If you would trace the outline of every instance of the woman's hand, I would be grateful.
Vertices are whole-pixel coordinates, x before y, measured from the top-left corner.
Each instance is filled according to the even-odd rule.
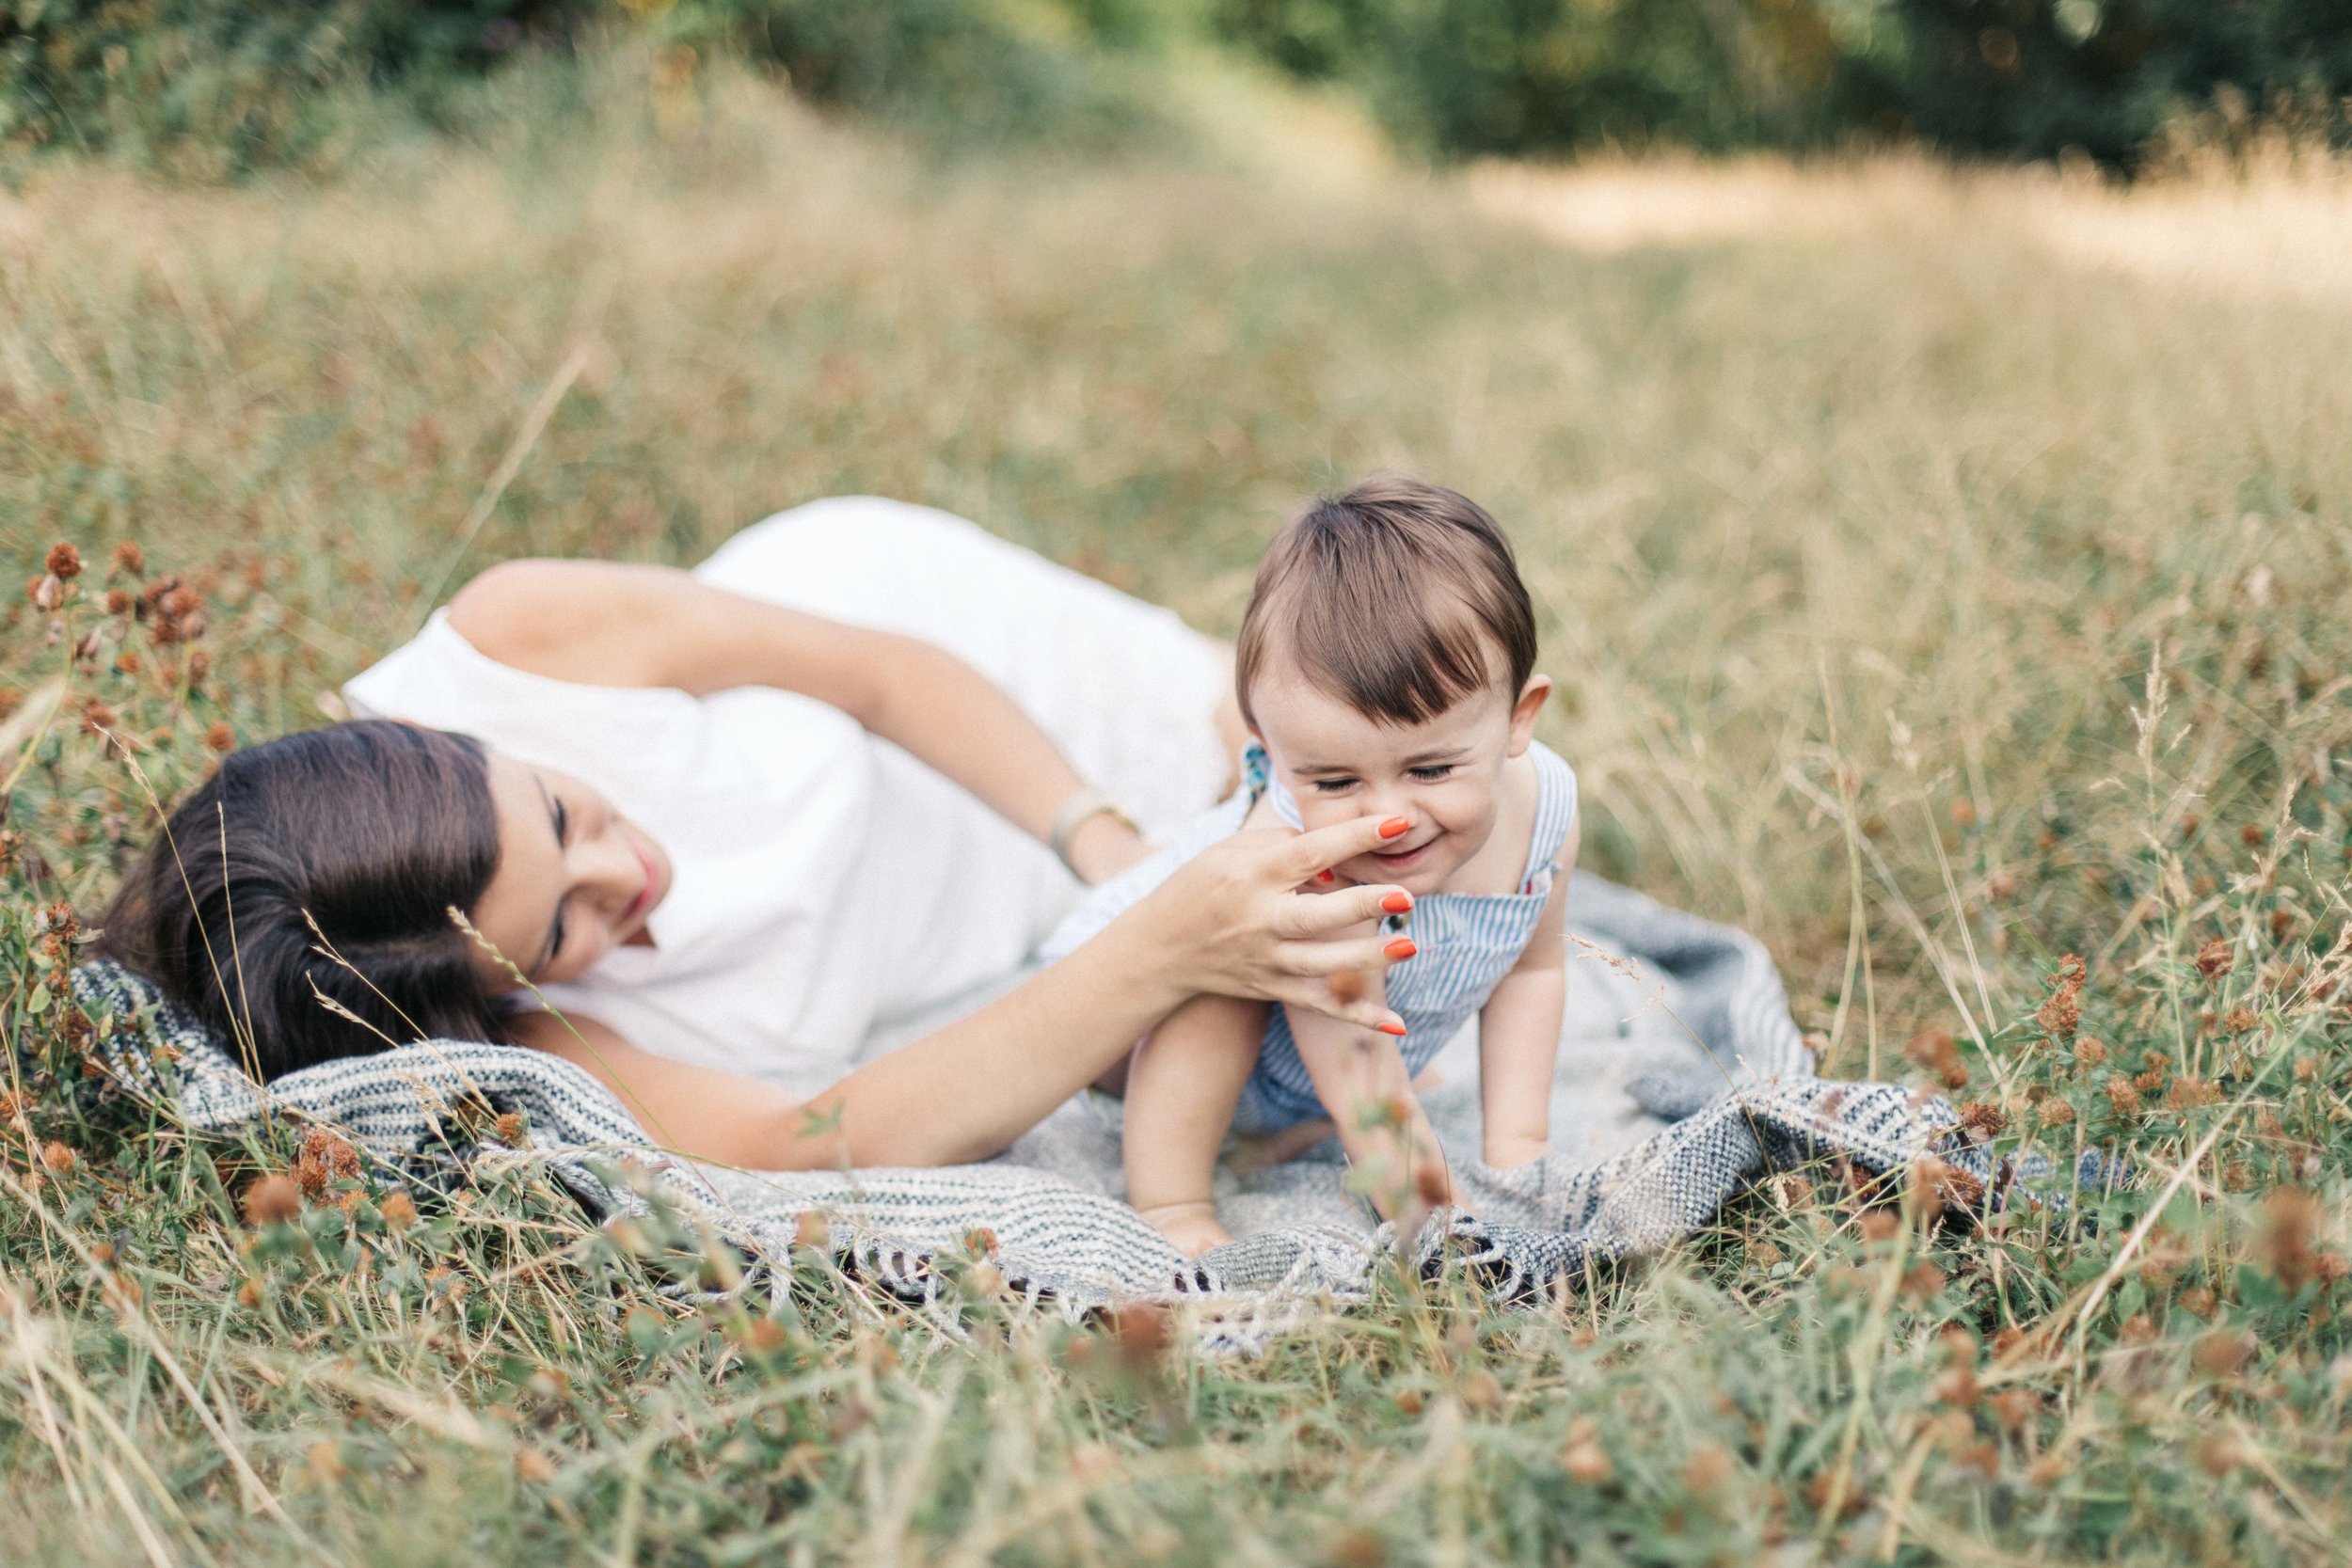
[[[1411,908],[1411,895],[1394,886],[1371,884],[1310,895],[1296,891],[1319,873],[1379,847],[1391,835],[1381,831],[1395,822],[1370,816],[1305,833],[1276,830],[1243,832],[1217,843],[1189,862],[1120,918],[1154,922],[1153,944],[1169,958],[1178,987],[1193,994],[1216,994],[1291,1004],[1387,1033],[1403,1033],[1403,1022],[1362,979],[1395,961],[1378,934],[1342,940],[1333,934]]]

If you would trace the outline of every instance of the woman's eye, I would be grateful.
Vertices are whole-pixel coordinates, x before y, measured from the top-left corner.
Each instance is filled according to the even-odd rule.
[[[1410,770],[1410,776],[1418,782],[1430,783],[1438,782],[1449,776],[1454,769],[1456,765],[1448,764],[1416,768]]]
[[[1338,778],[1334,779],[1318,779],[1312,782],[1312,786],[1319,794],[1333,795],[1343,793],[1354,786],[1356,781],[1350,778]]]

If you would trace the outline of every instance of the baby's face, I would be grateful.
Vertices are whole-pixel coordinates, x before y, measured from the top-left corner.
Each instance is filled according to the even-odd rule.
[[[1360,856],[1336,867],[1342,875],[1361,883],[1394,883],[1419,895],[1437,891],[1486,844],[1495,826],[1500,784],[1506,761],[1524,752],[1550,682],[1535,675],[1516,694],[1502,680],[1422,724],[1398,725],[1369,717],[1284,669],[1262,675],[1250,692],[1251,707],[1275,776],[1295,795],[1306,830],[1370,816],[1405,817],[1411,825],[1388,849]]]

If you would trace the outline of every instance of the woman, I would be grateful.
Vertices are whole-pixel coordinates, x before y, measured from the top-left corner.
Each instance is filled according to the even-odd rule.
[[[503,1038],[569,1059],[604,1081],[671,1148],[706,1159],[762,1168],[955,1163],[993,1154],[1090,1081],[1189,996],[1209,992],[1301,1003],[1372,1025],[1393,1021],[1383,1007],[1335,996],[1328,976],[1385,965],[1378,940],[1314,941],[1376,913],[1385,886],[1306,898],[1294,889],[1398,829],[1371,819],[1306,835],[1248,835],[1187,868],[1072,957],[904,1047],[861,1061],[868,1039],[1010,977],[1079,890],[1140,857],[1146,832],[1181,820],[1219,792],[1232,750],[1224,651],[1174,619],[939,513],[869,498],[804,505],[744,531],[693,573],[592,562],[516,562],[485,572],[405,645],[344,688],[360,720],[242,751],[179,809],[106,917],[113,951],[240,1045],[259,1077],[427,1036]]]

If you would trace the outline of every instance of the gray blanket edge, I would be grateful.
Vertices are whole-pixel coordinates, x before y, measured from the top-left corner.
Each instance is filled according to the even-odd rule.
[[[612,1094],[583,1070],[556,1057],[483,1042],[431,1040],[307,1068],[257,1086],[220,1042],[118,965],[101,959],[75,971],[76,1000],[102,1022],[101,1049],[119,1079],[199,1132],[224,1132],[274,1116],[326,1123],[410,1178],[446,1183],[486,1155],[512,1155],[491,1131],[501,1113],[521,1113],[525,1145],[596,1219],[669,1210],[736,1245],[762,1268],[786,1268],[804,1213],[822,1213],[841,1260],[909,1300],[941,1307],[940,1249],[987,1245],[1001,1275],[1032,1301],[1049,1299],[1073,1315],[1123,1299],[1187,1299],[1207,1307],[1209,1347],[1257,1349],[1322,1303],[1363,1300],[1396,1237],[1388,1229],[1313,1223],[1265,1229],[1188,1263],[1124,1204],[1048,1171],[1000,1162],[946,1168],[758,1173],[703,1167],[660,1151]],[[1517,1169],[1459,1171],[1467,1207],[1435,1215],[1409,1246],[1417,1267],[1463,1271],[1506,1300],[1528,1300],[1593,1265],[1639,1256],[1690,1236],[1759,1180],[1832,1157],[1878,1176],[1935,1157],[1941,1176],[1974,1204],[1999,1205],[2016,1188],[2049,1186],[2045,1162],[2000,1158],[1959,1129],[1950,1101],[1891,1085],[1818,1079],[1768,951],[1749,933],[1677,910],[1585,872],[1570,895],[1571,929],[1677,983],[1678,1017],[1713,1064],[1705,1071],[1638,1077],[1629,1086],[1645,1108],[1672,1125],[1602,1163],[1579,1164],[1558,1154]],[[2100,1180],[2095,1153],[2073,1181]]]

